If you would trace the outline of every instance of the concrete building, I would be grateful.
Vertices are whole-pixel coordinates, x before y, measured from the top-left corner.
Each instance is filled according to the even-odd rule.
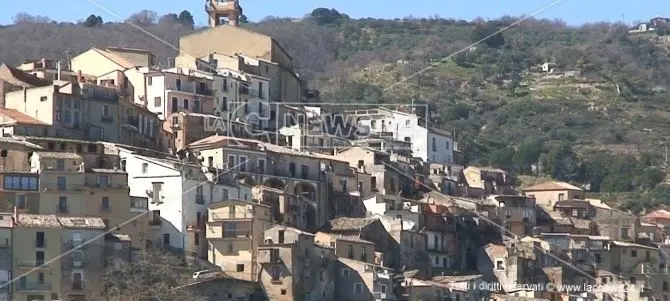
[[[315,244],[314,235],[294,228],[279,226],[275,226],[265,231],[263,244],[259,246],[258,260],[261,270],[259,280],[267,295],[272,300],[334,300],[335,282],[334,276],[336,258],[332,249]]]
[[[338,258],[335,272],[336,276],[335,285],[336,289],[335,298],[341,300],[353,300],[357,301],[370,300],[395,300],[395,294],[393,294],[393,275],[391,269],[382,266],[346,258]]]
[[[396,140],[411,142],[411,150],[414,157],[421,158],[424,162],[450,164],[454,164],[454,151],[457,147],[451,134],[446,132],[426,125],[425,119],[413,113],[409,113],[396,110],[392,110],[380,107],[376,109],[348,111],[344,114],[350,114],[356,117],[358,121],[358,126],[368,128],[370,133],[392,137]]]
[[[206,238],[209,246],[208,258],[209,262],[220,267],[225,274],[234,278],[251,281],[257,279],[259,273],[257,253],[259,245],[263,243],[263,236],[266,230],[272,227],[271,212],[268,206],[249,201],[235,200],[229,200],[212,204],[208,206]]]
[[[187,149],[197,157],[203,165],[222,170],[229,170],[235,180],[252,185],[262,184],[262,185],[283,190],[289,193],[300,196],[301,204],[307,211],[306,217],[308,228],[316,229],[323,225],[333,216],[351,214],[356,212],[358,190],[356,186],[358,174],[351,170],[346,162],[331,156],[312,153],[300,152],[275,145],[252,140],[221,136],[212,136],[193,143]]]
[[[148,198],[148,209],[153,212],[148,225],[147,239],[151,240],[151,246],[161,248],[172,248],[183,250],[188,254],[196,256],[203,256],[204,230],[204,218],[207,213],[207,204],[213,203],[214,191],[211,185],[203,185],[208,181],[198,166],[172,158],[170,155],[151,152],[120,146],[118,150],[119,157],[128,175],[131,197]]]
[[[12,263],[13,253],[12,243],[13,241],[12,232],[14,224],[12,213],[0,213],[0,301],[8,301],[12,300],[11,289],[11,284],[9,283],[13,278],[13,261]]]
[[[213,81],[209,79],[196,76],[191,73],[190,69],[174,68],[161,71],[150,71],[145,74],[146,82],[146,93],[147,109],[157,114],[163,121],[169,114],[183,111],[198,113],[206,113],[210,114],[214,113],[214,100]]]
[[[558,201],[576,199],[583,200],[585,193],[584,189],[575,186],[564,182],[557,182],[547,182],[521,189],[522,193],[527,196],[535,198],[537,204],[545,206],[553,207]]]
[[[21,277],[13,286],[13,300],[53,300],[63,298],[78,300],[101,289],[101,273],[104,260],[103,251],[105,225],[101,218],[81,217],[59,217],[47,214],[18,214],[15,218],[14,236],[12,245],[13,249],[13,270],[20,274],[31,273]],[[55,260],[63,251],[85,242],[89,243],[85,248],[91,252],[86,253],[74,251],[60,260]]]

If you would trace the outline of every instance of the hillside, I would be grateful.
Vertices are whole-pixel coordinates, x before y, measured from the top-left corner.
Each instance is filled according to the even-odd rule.
[[[498,165],[527,175],[539,161],[545,174],[565,180],[588,183],[598,192],[634,192],[632,199],[646,194],[660,182],[666,171],[660,163],[670,126],[670,105],[666,91],[670,85],[670,39],[656,35],[629,35],[625,25],[601,23],[571,28],[558,21],[528,19],[472,48],[468,45],[514,22],[512,17],[488,22],[441,19],[405,19],[401,20],[349,19],[346,15],[331,11],[315,10],[311,18],[300,20],[272,18],[243,26],[274,36],[295,58],[298,72],[320,91],[322,102],[409,103],[412,98],[433,108],[438,124],[447,130],[455,130],[470,162]],[[91,47],[118,46],[149,49],[154,52],[165,67],[176,51],[130,25],[108,23],[97,27],[68,24],[20,24],[0,28],[0,60],[15,64],[25,59],[44,56],[61,58],[79,53]],[[175,46],[180,36],[194,31],[188,26],[165,22],[143,26],[148,31]],[[552,72],[544,72],[539,66],[545,63],[552,63]],[[650,179],[639,179],[639,174],[650,175]]]

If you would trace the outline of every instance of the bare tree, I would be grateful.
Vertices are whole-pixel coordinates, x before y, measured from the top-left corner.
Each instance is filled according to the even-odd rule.
[[[19,13],[17,13],[13,19],[15,24],[41,24],[50,23],[53,21],[52,20],[45,16],[37,15],[31,15],[27,13],[23,12]]]
[[[139,12],[131,15],[126,21],[140,26],[149,26],[155,23],[157,19],[157,13],[153,11],[149,10],[143,10]]]
[[[97,301],[144,301],[148,300],[179,301],[183,300],[194,301],[203,301],[207,299],[187,286],[192,271],[186,267],[183,259],[171,253],[155,250],[147,250],[134,262],[114,262],[107,267],[103,274],[104,291],[91,299]]]

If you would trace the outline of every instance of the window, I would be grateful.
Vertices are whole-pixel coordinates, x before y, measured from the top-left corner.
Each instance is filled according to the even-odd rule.
[[[97,180],[97,184],[100,186],[110,186],[110,176],[108,175],[98,175]]]
[[[380,290],[382,294],[386,294],[387,290],[387,286],[383,284],[380,285]]]
[[[354,286],[354,293],[359,294],[361,294],[363,290],[363,284],[361,283],[355,283]]]
[[[565,194],[561,193],[558,195],[558,201],[561,201],[565,199]]]
[[[371,179],[371,189],[374,191],[376,191],[377,187],[376,189],[376,177],[372,176],[374,177],[369,178]]]
[[[200,239],[200,235],[196,233],[194,236],[194,245],[198,246],[199,244]]]
[[[68,209],[67,198],[68,197],[62,196],[59,197],[58,212],[61,213],[68,213]]]
[[[264,99],[263,87],[263,83],[261,82],[259,82],[258,85],[258,89],[259,99]]]
[[[376,129],[376,120],[372,120],[371,122],[371,126],[369,126],[373,129]]]
[[[27,176],[9,175],[5,175],[4,180],[4,189],[7,190],[32,191],[38,191],[38,181],[37,177]]]
[[[595,255],[594,253],[594,259],[596,263],[600,263],[602,262],[602,258],[601,255],[596,253]]]
[[[172,98],[171,107],[171,112],[174,113],[178,111],[178,98],[174,97]]]
[[[73,282],[72,283],[72,288],[75,290],[79,290],[83,289],[83,273],[79,272],[73,272],[72,277]]]
[[[41,96],[40,99],[41,102],[46,102],[48,100],[47,96]]]
[[[27,209],[26,202],[26,196],[24,195],[17,195],[15,206],[18,208],[16,209]]]
[[[176,83],[176,89],[180,91],[181,91],[182,85],[181,79],[176,79],[175,85]]]
[[[198,113],[200,113],[201,109],[200,108],[200,101],[198,100],[194,100],[193,107],[193,112]]]
[[[295,177],[296,170],[296,166],[295,163],[291,162],[289,165],[289,171],[290,177]]]
[[[45,277],[44,273],[40,272],[39,274],[38,272],[38,277],[36,278],[38,278],[37,282],[40,284],[44,284],[45,278]]]
[[[228,91],[228,83],[226,78],[223,79],[222,90],[224,91]],[[225,97],[224,98],[225,100]]]
[[[109,111],[109,106],[107,105],[103,105],[102,108],[102,115],[103,117],[107,117],[110,116]]]
[[[142,163],[142,173],[144,174],[148,173],[148,163]]]
[[[354,258],[354,254],[353,247],[354,246],[350,245],[348,247],[348,257],[349,259],[353,259]]]
[[[36,251],[35,254],[35,265],[36,267],[44,265],[45,255],[44,251]]]
[[[273,266],[272,269],[272,281],[279,281],[280,279],[280,271],[279,267],[275,266]]]
[[[36,232],[36,243],[35,247],[38,248],[44,248],[45,246],[45,233],[43,232]]]
[[[497,260],[496,263],[496,270],[504,270],[504,268],[503,261],[501,260]]]
[[[285,231],[283,230],[279,230],[278,235],[278,243],[282,244],[284,243],[285,235]]]
[[[102,197],[101,202],[101,212],[105,213],[110,212],[110,210],[109,197]]]
[[[239,166],[239,170],[243,172],[246,172],[247,167],[246,160],[247,162],[247,158],[242,156],[240,156],[239,161],[240,161]]]
[[[309,175],[309,169],[307,165],[301,165],[301,176],[303,179],[307,179]]]
[[[237,264],[236,267],[236,271],[239,272],[244,272],[244,268],[245,268],[244,264]]]
[[[183,102],[183,109],[188,110],[189,106],[189,101],[188,99],[184,99]]]
[[[168,233],[164,233],[163,236],[163,245],[165,246],[169,246],[170,244],[170,234]]]
[[[162,101],[161,97],[155,97],[155,107],[161,107],[162,105]]]
[[[65,161],[62,159],[58,159],[56,162],[56,170],[59,171],[64,171],[65,167]]]
[[[631,250],[631,257],[637,257],[637,250]]]
[[[449,142],[447,142],[449,141],[445,142],[445,146],[448,151],[449,149]]]
[[[234,155],[230,155],[228,156],[228,160],[227,165],[228,163],[228,169],[234,169],[235,167],[235,157]]]
[[[265,160],[261,159],[259,159],[258,162],[258,173],[263,174],[265,173]]]
[[[663,281],[662,286],[662,290],[664,291],[668,291],[668,283],[667,281]]]
[[[59,176],[58,178],[57,176],[57,187],[59,191],[65,191],[67,188],[67,181],[66,177]]]
[[[629,228],[627,227],[622,227],[621,230],[621,236],[624,240],[625,239],[629,238]]]
[[[437,151],[437,147],[436,138],[433,137],[432,140],[432,151],[435,152]]]
[[[343,268],[341,272],[341,275],[344,277],[348,277],[350,274],[350,270],[347,268]]]

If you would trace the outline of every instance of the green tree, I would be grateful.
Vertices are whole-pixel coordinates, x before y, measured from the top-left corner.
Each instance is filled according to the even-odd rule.
[[[192,15],[189,11],[185,10],[184,10],[179,14],[178,19],[179,23],[185,26],[189,27],[193,27],[195,24],[194,19]]]
[[[505,168],[511,168],[513,165],[513,159],[515,155],[515,150],[511,147],[506,147],[499,149],[495,150],[490,154],[489,159],[489,164],[496,167]]]
[[[552,147],[544,158],[542,163],[545,173],[553,178],[564,181],[570,181],[578,179],[580,168],[579,160],[569,144],[565,143],[561,143]]]
[[[538,163],[542,150],[542,144],[540,141],[536,141],[526,140],[519,146],[514,155],[512,159],[515,169],[517,172],[522,174],[530,172],[532,165]]]
[[[501,31],[490,23],[484,23],[476,26],[471,35],[471,42],[475,43],[479,42],[483,40],[483,43],[492,48],[500,48],[505,45],[505,40],[504,36]]]
[[[321,8],[317,8],[312,11],[311,15],[311,19],[315,21],[318,25],[325,25],[337,23],[343,18],[341,14],[336,10],[334,9]]]
[[[102,17],[91,14],[84,22],[83,25],[86,27],[94,27],[102,25],[103,23]]]

